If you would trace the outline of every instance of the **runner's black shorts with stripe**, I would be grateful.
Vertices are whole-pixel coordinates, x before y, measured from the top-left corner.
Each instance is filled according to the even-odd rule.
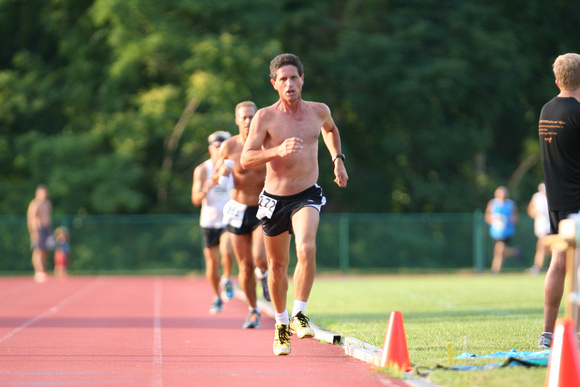
[[[260,207],[271,198],[276,202],[270,218],[264,216],[263,229],[264,233],[268,236],[276,236],[286,232],[293,233],[292,224],[292,217],[296,212],[305,207],[311,207],[315,208],[320,212],[322,206],[326,204],[326,198],[323,193],[322,188],[317,184],[295,195],[283,196],[271,195],[264,190],[260,196]]]

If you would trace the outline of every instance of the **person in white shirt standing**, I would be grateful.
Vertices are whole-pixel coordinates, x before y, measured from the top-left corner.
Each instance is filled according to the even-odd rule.
[[[528,215],[534,220],[534,233],[537,238],[536,251],[534,259],[534,265],[529,270],[530,273],[535,274],[539,274],[543,268],[545,257],[551,252],[550,248],[546,246],[545,238],[550,232],[550,227],[548,205],[546,194],[545,184],[541,183],[538,187],[538,191],[532,197],[528,205],[527,210]]]

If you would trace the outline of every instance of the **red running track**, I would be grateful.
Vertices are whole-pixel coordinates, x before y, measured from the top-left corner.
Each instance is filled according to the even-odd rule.
[[[272,351],[274,320],[263,314],[261,329],[247,330],[240,328],[248,312],[246,304],[236,299],[226,304],[223,313],[213,316],[208,313],[211,296],[209,286],[203,277],[70,277],[64,280],[52,279],[39,285],[29,277],[1,277],[0,282],[0,385],[37,386],[227,386],[324,386],[408,386],[405,382],[374,372],[368,364],[347,356],[339,345],[324,344],[314,339],[299,339],[292,335],[292,353],[288,356],[276,357]]]

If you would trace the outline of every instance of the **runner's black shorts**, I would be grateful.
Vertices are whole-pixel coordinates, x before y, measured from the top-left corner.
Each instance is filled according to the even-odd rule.
[[[221,235],[226,231],[225,228],[202,228],[202,236],[203,248],[209,248],[214,246],[219,245]]]
[[[560,221],[567,218],[571,215],[578,214],[580,209],[571,209],[567,210],[549,210],[550,228],[550,234],[558,234],[559,232],[558,226]]]
[[[227,231],[237,235],[244,235],[251,234],[261,223],[262,225],[262,220],[258,219],[256,216],[258,210],[258,206],[248,206],[245,211],[241,226],[238,229],[230,225],[226,226]]]
[[[322,206],[326,204],[326,198],[323,193],[322,188],[317,184],[297,194],[288,196],[281,196],[273,195],[263,191],[261,195],[273,199],[277,201],[274,209],[271,218],[264,217],[263,228],[264,233],[268,236],[276,236],[286,232],[293,233],[292,224],[292,217],[296,212],[305,207],[311,207],[315,208],[320,212]]]

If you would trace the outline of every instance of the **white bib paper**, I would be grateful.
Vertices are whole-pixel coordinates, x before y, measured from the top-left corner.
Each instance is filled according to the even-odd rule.
[[[264,195],[261,195],[259,199],[259,207],[256,216],[258,219],[262,219],[265,217],[269,219],[271,218],[277,203],[277,200]]]
[[[242,224],[245,212],[247,205],[239,203],[233,200],[229,200],[225,205],[223,211],[223,222],[227,225],[229,225],[235,228],[240,228]]]

